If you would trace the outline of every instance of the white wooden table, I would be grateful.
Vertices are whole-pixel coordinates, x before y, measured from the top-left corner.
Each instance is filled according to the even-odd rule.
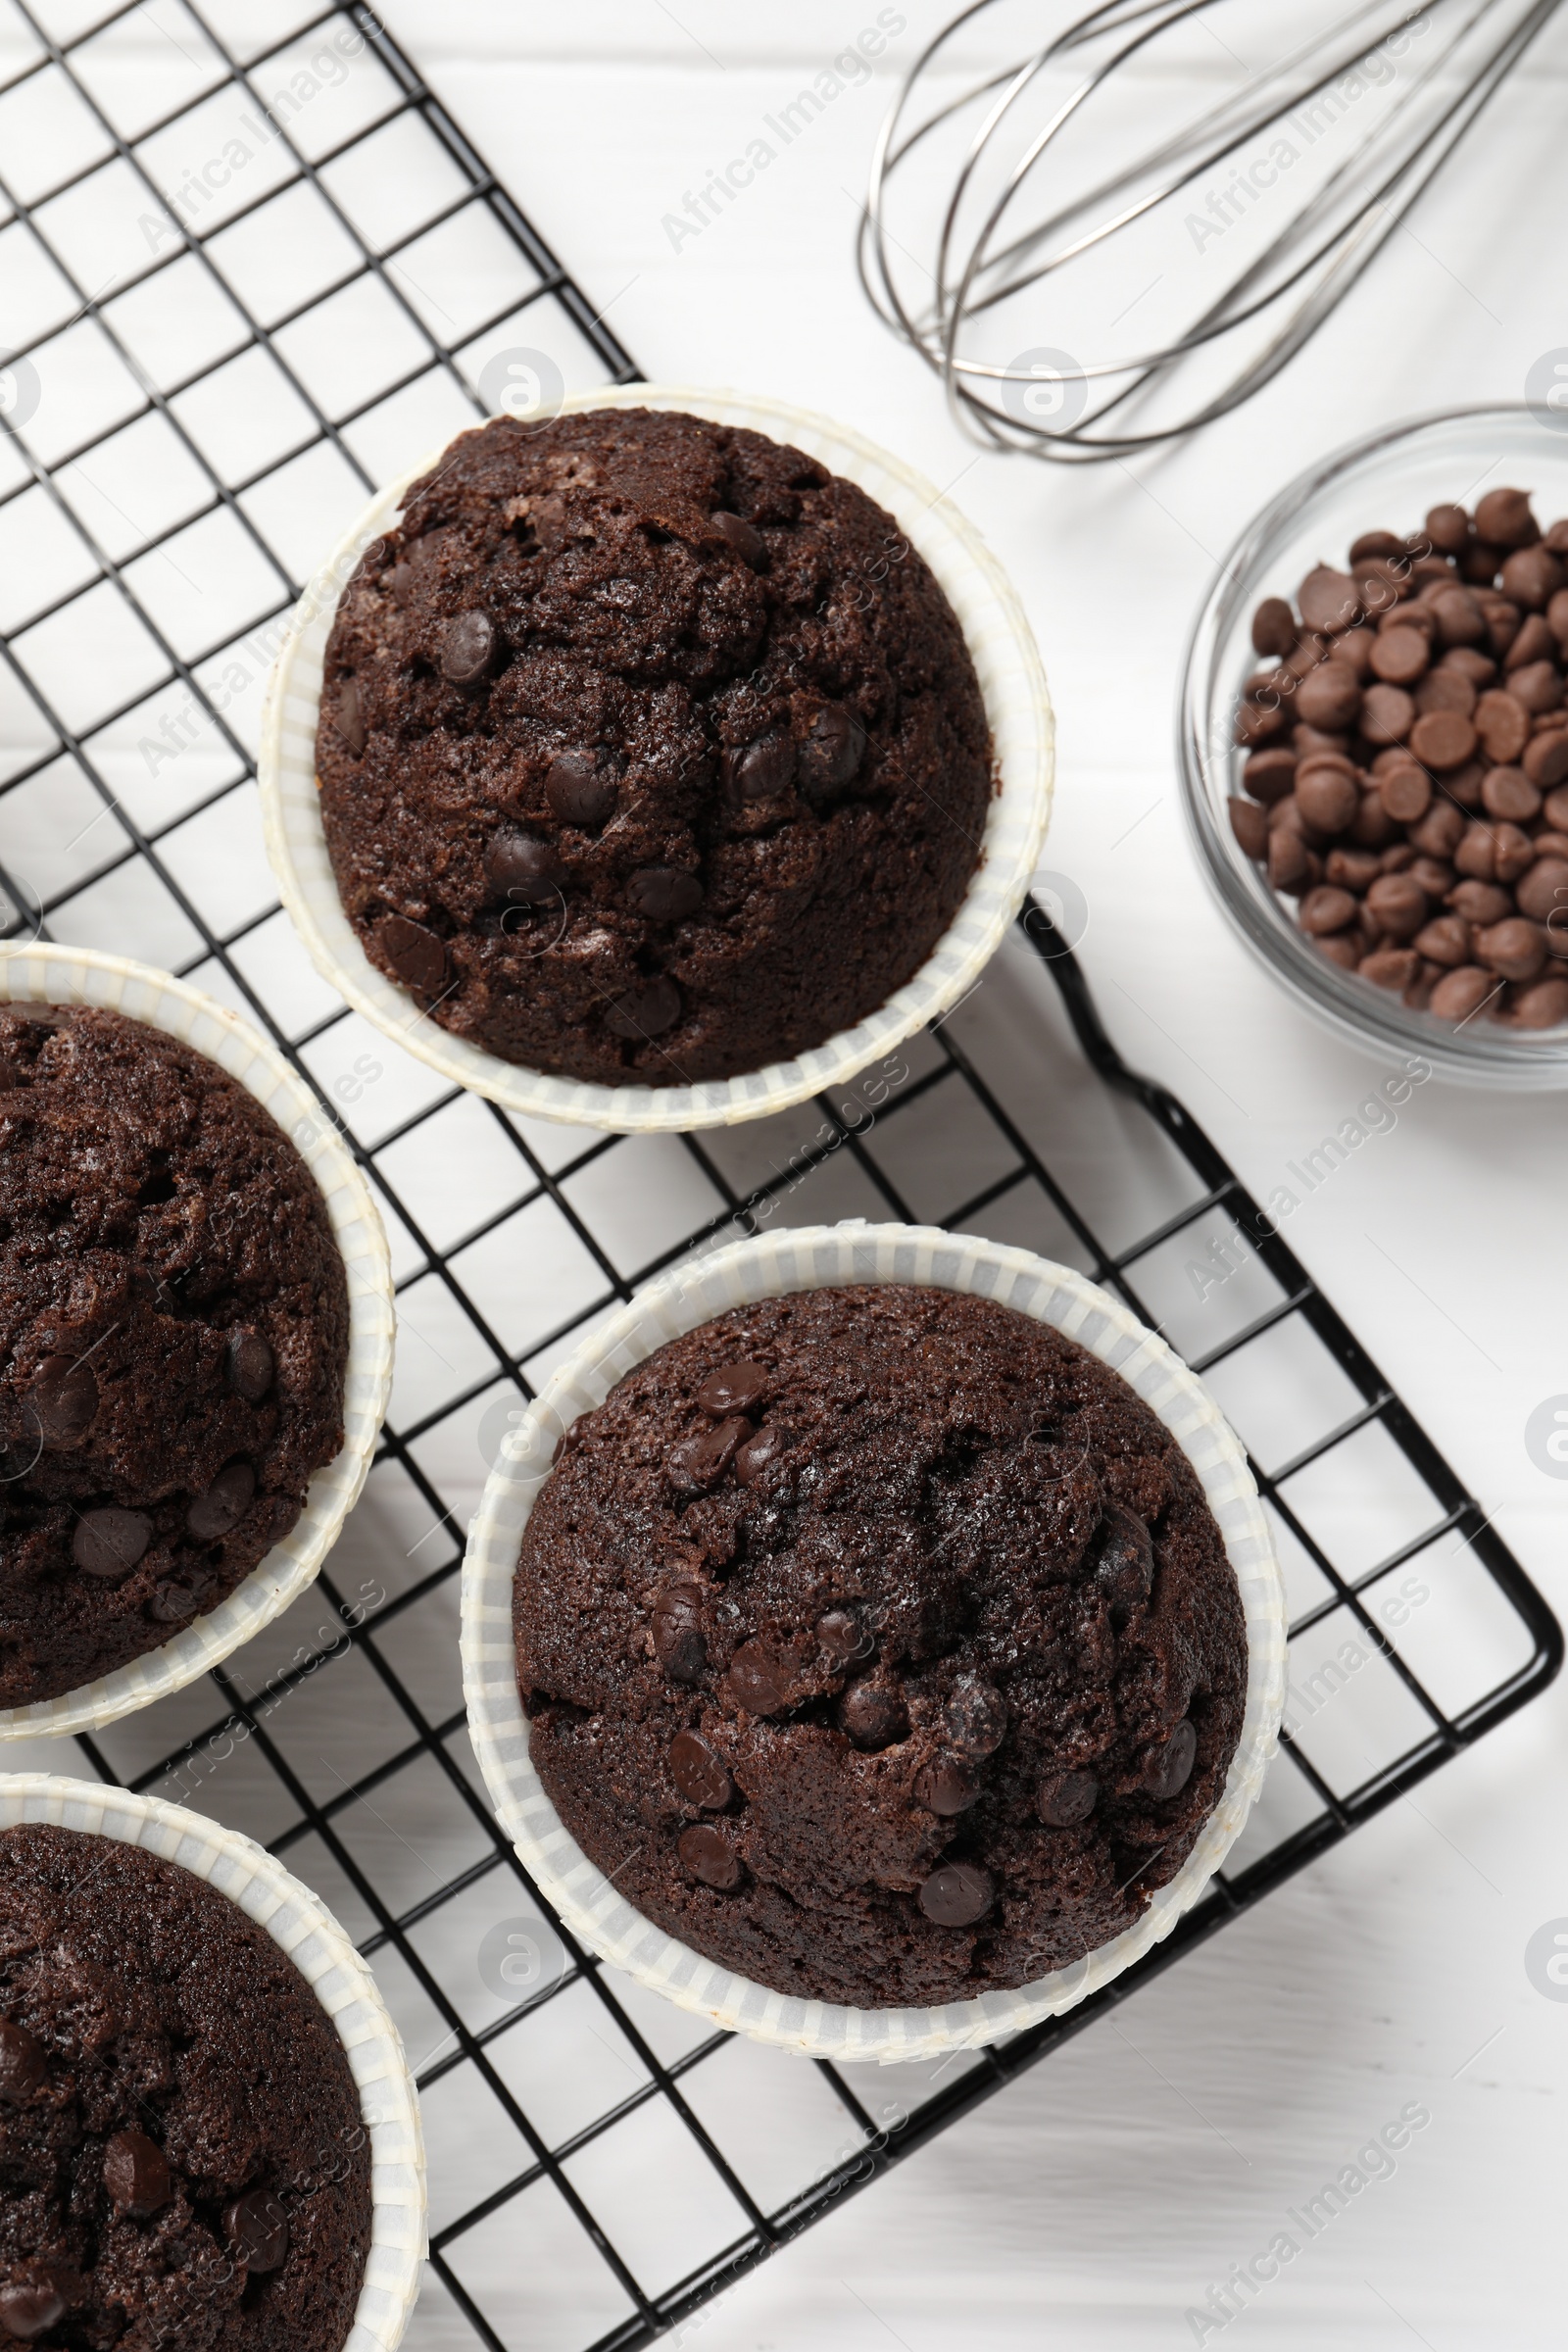
[[[1376,1059],[1322,1036],[1247,960],[1203,890],[1181,827],[1171,755],[1173,699],[1183,636],[1216,559],[1249,516],[1301,465],[1384,420],[1480,398],[1520,399],[1529,364],[1564,336],[1555,301],[1568,159],[1560,134],[1568,39],[1548,39],[1441,188],[1301,362],[1233,421],[1169,456],[1071,474],[971,451],[948,421],[929,378],[869,316],[851,267],[856,207],[894,69],[948,11],[917,0],[879,16],[909,19],[870,76],[857,77],[700,233],[673,237],[666,223],[878,15],[870,3],[743,12],[718,0],[596,0],[592,9],[495,9],[477,0],[390,0],[386,18],[652,377],[758,387],[837,414],[949,483],[1012,571],[1036,626],[1060,715],[1059,796],[1046,863],[1074,877],[1092,907],[1083,957],[1124,1052],[1180,1092],[1255,1192],[1344,1115],[1380,1074]],[[1560,1688],[1199,1954],[763,2269],[693,2328],[708,2352],[1070,2346],[1135,2352],[1196,2340],[1187,2310],[1285,2230],[1303,2247],[1210,2344],[1553,2348],[1560,2343],[1561,2095],[1568,2014],[1526,1980],[1524,1947],[1538,1926],[1568,1911],[1562,1802],[1567,1694]],[[1568,1290],[1563,1102],[1431,1086],[1294,1219],[1291,1238],[1559,1607],[1568,1604],[1561,1488],[1527,1459],[1523,1427],[1539,1401],[1568,1387],[1561,1302]],[[1412,2103],[1432,2119],[1315,2238],[1287,2218]]]

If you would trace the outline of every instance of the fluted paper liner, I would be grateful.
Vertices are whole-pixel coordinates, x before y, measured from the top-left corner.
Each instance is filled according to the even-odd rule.
[[[0,1740],[57,1736],[100,1727],[176,1691],[230,1655],[290,1605],[314,1581],[368,1473],[390,1388],[395,1315],[387,1242],[368,1184],[320,1105],[284,1060],[238,1015],[198,990],[155,968],[102,952],[40,943],[0,953],[0,1000],[99,1005],[176,1037],[215,1063],[256,1099],[292,1142],[319,1188],[345,1270],[350,1313],[343,1408],[346,1442],[335,1459],[311,1477],[303,1516],[226,1600],[140,1658],[56,1698],[0,1711]]]
[[[269,1853],[246,1838],[183,1808],[111,1786],[39,1773],[0,1774],[0,1828],[43,1822],[140,1847],[207,1882],[267,1933],[312,1987],[344,2046],[370,2142],[371,2241],[354,2322],[341,2352],[395,2352],[417,2297],[425,2247],[424,2157],[416,2093],[398,2033],[368,1966],[320,1900]]]
[[[945,591],[959,620],[980,683],[994,741],[1000,786],[989,803],[981,860],[954,920],[917,973],[866,1018],[798,1057],[730,1079],[663,1086],[612,1086],[559,1078],[509,1062],[438,1026],[408,992],[375,970],[343,909],[327,852],[316,774],[315,749],[325,650],[339,596],[368,545],[393,523],[409,486],[440,462],[435,452],[376,497],[301,598],[270,681],[259,766],[266,842],[285,906],[318,971],[375,1026],[450,1080],[521,1113],[622,1132],[690,1130],[764,1117],[851,1078],[958,1002],[995,953],[1022,902],[1041,852],[1050,816],[1054,771],[1054,718],[1038,651],[1017,595],[976,530],[924,477],[863,437],[815,413],[733,392],[638,385],[572,397],[565,410],[641,407],[686,412],[786,440],[858,484],[892,514]]]
[[[463,1576],[463,1667],[471,1739],[499,1818],[528,1871],[577,1937],[614,1966],[718,2026],[812,2057],[901,2063],[988,2043],[1077,2005],[1159,1942],[1197,1900],[1242,1830],[1276,1745],[1284,1698],[1287,1619],[1282,1580],[1264,1514],[1240,1443],[1200,1386],[1166,1345],[1110,1296],[1074,1271],[1016,1249],[934,1229],[851,1222],[746,1240],[685,1264],[649,1286],[564,1363],[505,1444],[470,1531]],[[786,1995],[751,1982],[676,1941],[636,1911],[570,1838],[532,1766],[516,1680],[512,1622],[513,1587],[521,1535],[563,1429],[603,1400],[618,1378],[662,1345],[736,1305],[806,1289],[895,1282],[973,1293],[1054,1326],[1116,1370],[1179,1441],[1201,1485],[1241,1589],[1250,1659],[1245,1722],[1221,1797],[1187,1862],[1132,1928],[1072,1965],[1022,1987],[940,2007],[862,2009]]]

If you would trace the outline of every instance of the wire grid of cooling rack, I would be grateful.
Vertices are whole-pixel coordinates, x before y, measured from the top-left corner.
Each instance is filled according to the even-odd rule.
[[[1557,1625],[1482,1512],[1181,1104],[1120,1063],[1066,944],[1034,906],[976,991],[940,1026],[832,1097],[760,1126],[692,1138],[610,1139],[513,1117],[437,1080],[347,1010],[310,970],[274,902],[261,852],[250,753],[270,653],[298,584],[368,490],[473,416],[481,383],[633,380],[633,365],[368,10],[158,0],[105,15],[81,0],[0,0],[0,306],[11,352],[0,391],[0,880],[11,901],[4,932],[112,948],[184,972],[260,1022],[309,1079],[378,1188],[400,1286],[399,1371],[389,1422],[367,1491],[316,1590],[218,1675],[79,1745],[100,1777],[177,1797],[262,1839],[323,1894],[371,1959],[419,2076],[431,2171],[431,2275],[409,2338],[423,2351],[643,2345],[1472,1741],[1550,1680],[1562,1655]],[[1294,1614],[1286,1754],[1226,1872],[1166,1944],[1094,2002],[997,2050],[867,2077],[726,2038],[582,1955],[497,1835],[465,1737],[456,1640],[462,1534],[510,1418],[579,1337],[661,1266],[741,1231],[858,1215],[945,1223],[1040,1249],[1111,1285],[1200,1370],[1248,1444],[1285,1559]],[[61,1741],[0,1759],[80,1769]]]

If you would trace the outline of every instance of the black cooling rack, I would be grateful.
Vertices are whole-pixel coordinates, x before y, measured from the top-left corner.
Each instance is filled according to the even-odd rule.
[[[1481,1509],[1179,1101],[1124,1066],[1066,941],[1035,904],[980,987],[947,1021],[832,1098],[759,1127],[650,1143],[543,1127],[442,1086],[329,996],[300,957],[260,860],[251,759],[263,675],[300,580],[369,490],[472,416],[482,387],[635,380],[630,359],[368,10],[157,0],[98,16],[75,0],[0,1],[0,332],[9,337],[0,454],[0,881],[10,901],[4,934],[108,947],[185,972],[252,1016],[300,1068],[366,1166],[385,1209],[400,1286],[399,1386],[368,1488],[314,1593],[206,1684],[78,1744],[97,1776],[177,1797],[260,1838],[325,1895],[372,1960],[419,2077],[431,2158],[430,2278],[408,2340],[422,2347],[632,2347],[652,2340],[1470,1744],[1550,1681],[1563,1654],[1557,1624]],[[1112,1287],[1200,1371],[1248,1443],[1292,1589],[1291,1698],[1282,1757],[1229,1867],[1162,1947],[1093,2001],[992,2051],[870,2074],[799,2061],[710,2033],[581,1952],[498,1836],[466,1742],[457,1662],[457,1581],[465,1526],[508,1419],[578,1335],[662,1266],[733,1234],[850,1215],[935,1221],[1041,1248]],[[66,1741],[26,1759],[80,1769]]]

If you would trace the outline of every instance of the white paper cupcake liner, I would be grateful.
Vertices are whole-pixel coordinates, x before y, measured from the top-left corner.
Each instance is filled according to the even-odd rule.
[[[63,1696],[0,1711],[0,1740],[64,1735],[100,1727],[179,1690],[234,1652],[290,1605],[314,1580],[368,1476],[390,1390],[395,1314],[388,1250],[381,1221],[366,1181],[320,1106],[284,1060],[236,1014],[193,987],[152,967],[103,953],[40,943],[0,954],[0,1000],[99,1005],[172,1035],[206,1056],[246,1089],[288,1136],[319,1186],[346,1273],[350,1322],[344,1399],[345,1445],[333,1461],[311,1477],[303,1516],[227,1599],[156,1649]]]
[[[368,1965],[317,1896],[252,1840],[190,1811],[111,1786],[39,1773],[0,1774],[0,1828],[43,1822],[142,1847],[213,1886],[267,1933],[310,1984],[344,2046],[370,2142],[372,2240],[355,2317],[341,2352],[395,2352],[418,2295],[425,2249],[424,2157],[417,2096],[399,2035]]]
[[[527,1869],[576,1936],[611,1964],[716,2025],[811,2057],[902,2063],[988,2043],[1072,2007],[1110,1981],[1165,1936],[1198,1898],[1241,1832],[1277,1743],[1285,1688],[1287,1618],[1283,1584],[1268,1528],[1241,1445],[1205,1393],[1169,1348],[1110,1296],[1074,1271],[1016,1249],[930,1228],[852,1223],[783,1232],[734,1245],[669,1273],[642,1292],[560,1369],[504,1446],[471,1527],[463,1575],[463,1665],[470,1737],[499,1818]],[[1021,1988],[933,2008],[863,2009],[784,1995],[742,1978],[668,1936],[633,1908],[569,1837],[531,1763],[515,1670],[512,1616],[513,1585],[523,1529],[564,1429],[601,1402],[624,1372],[665,1343],[736,1305],[800,1290],[868,1283],[922,1285],[976,1294],[1056,1327],[1115,1370],[1155,1413],[1182,1446],[1201,1485],[1241,1589],[1250,1658],[1244,1726],[1220,1800],[1187,1862],[1132,1928],[1077,1962]]]
[[[327,852],[316,775],[315,749],[325,648],[340,595],[367,546],[394,522],[408,487],[440,462],[436,451],[386,489],[358,520],[302,597],[270,682],[258,766],[267,847],[286,907],[316,967],[367,1019],[450,1080],[521,1113],[622,1132],[691,1130],[764,1117],[847,1080],[956,1004],[998,949],[1029,887],[1049,824],[1054,774],[1054,718],[1038,651],[1017,595],[976,530],[923,476],[861,436],[816,413],[728,391],[635,385],[570,398],[565,410],[640,407],[683,411],[791,443],[857,484],[893,515],[946,593],[958,618],[975,666],[994,740],[1001,788],[989,803],[981,861],[953,922],[924,965],[874,1013],[807,1054],[735,1078],[676,1086],[607,1086],[550,1076],[501,1059],[445,1030],[370,963],[342,906]]]

